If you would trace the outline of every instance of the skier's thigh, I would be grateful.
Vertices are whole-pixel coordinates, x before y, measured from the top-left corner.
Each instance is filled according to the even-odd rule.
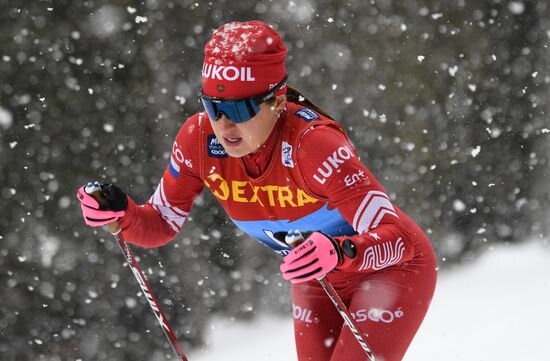
[[[375,355],[377,361],[401,361],[406,351],[424,318],[433,295],[435,284],[435,270],[422,269],[412,264],[402,266],[394,266],[369,275],[357,288],[353,293],[349,309],[362,332],[367,335],[367,341]],[[348,327],[344,325],[336,344],[330,361],[369,360]]]
[[[342,328],[342,319],[323,289],[320,286],[316,280],[302,284],[292,285],[293,305],[293,311],[296,347],[299,361],[329,361],[336,341]]]

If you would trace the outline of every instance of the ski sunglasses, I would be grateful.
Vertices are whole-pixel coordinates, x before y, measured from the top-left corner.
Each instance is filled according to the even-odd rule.
[[[221,117],[224,113],[228,119],[234,123],[239,124],[247,121],[254,117],[260,110],[260,104],[268,100],[274,96],[277,91],[285,85],[288,75],[285,75],[284,79],[267,92],[257,97],[247,98],[219,98],[207,96],[201,91],[199,98],[203,105],[210,119],[217,122]]]

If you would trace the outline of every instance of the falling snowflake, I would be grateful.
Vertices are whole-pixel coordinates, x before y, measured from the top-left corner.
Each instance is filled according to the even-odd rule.
[[[148,20],[148,18],[144,16],[143,17],[141,16],[136,16],[135,21],[135,22],[139,24],[140,23],[146,23]]]
[[[508,4],[508,9],[511,13],[515,15],[519,15],[523,14],[525,10],[525,6],[524,3],[517,1],[513,1]]]
[[[458,69],[458,68],[455,64],[455,66],[449,68],[448,70],[449,74],[453,77],[455,76]]]

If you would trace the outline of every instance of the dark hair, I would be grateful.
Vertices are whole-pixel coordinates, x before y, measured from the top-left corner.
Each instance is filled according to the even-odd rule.
[[[329,114],[306,98],[301,92],[287,85],[287,91],[286,96],[288,101],[302,105],[303,105],[319,113],[328,118],[333,119]]]
[[[334,120],[329,114],[306,98],[302,93],[294,88],[287,86],[286,99],[291,102],[305,106],[317,112],[330,119]],[[271,103],[275,101],[275,96],[266,101],[267,103]]]

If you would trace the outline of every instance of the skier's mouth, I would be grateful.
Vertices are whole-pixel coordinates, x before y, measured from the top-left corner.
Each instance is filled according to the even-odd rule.
[[[223,137],[225,138],[223,138],[225,142],[228,146],[233,147],[240,145],[242,141],[242,138],[238,137],[232,138]]]

